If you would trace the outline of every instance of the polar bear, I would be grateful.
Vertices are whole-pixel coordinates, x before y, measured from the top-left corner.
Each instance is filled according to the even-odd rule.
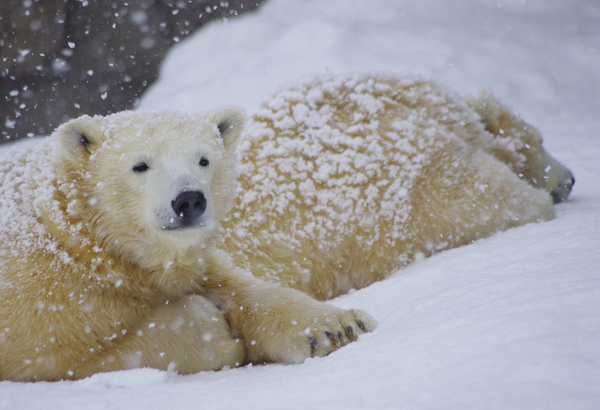
[[[348,76],[322,76],[282,89],[269,98],[251,117],[239,148],[241,171],[238,194],[232,211],[222,224],[224,240],[218,246],[233,258],[237,266],[263,279],[301,290],[320,300],[329,299],[380,280],[407,264],[436,252],[469,243],[507,228],[553,218],[552,202],[560,202],[567,197],[574,182],[572,174],[544,151],[539,131],[523,121],[486,91],[471,99],[466,100],[430,81],[408,76],[359,74]]]
[[[172,112],[126,112],[104,117],[82,117],[60,126],[50,138],[14,148],[0,165],[0,380],[51,380],[83,378],[97,372],[141,367],[172,368],[183,374],[253,362],[301,362],[308,357],[325,355],[375,328],[377,322],[364,311],[339,309],[317,301],[299,291],[257,280],[234,266],[229,255],[215,246],[220,240],[215,232],[232,204],[235,191],[235,149],[245,118],[239,109],[225,108],[197,116]]]

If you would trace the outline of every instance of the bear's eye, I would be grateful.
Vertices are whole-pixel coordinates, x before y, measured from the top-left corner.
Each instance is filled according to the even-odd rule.
[[[209,160],[204,157],[203,156],[200,160],[199,165],[205,167],[209,165]]]
[[[137,173],[141,173],[146,171],[150,168],[149,167],[146,163],[143,162],[138,164],[133,167],[133,171]]]

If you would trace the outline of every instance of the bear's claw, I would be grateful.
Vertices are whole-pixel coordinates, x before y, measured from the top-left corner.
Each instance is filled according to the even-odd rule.
[[[358,339],[359,335],[374,330],[378,323],[365,312],[358,310],[351,310],[342,312],[337,318],[331,318],[327,321],[331,328],[320,333],[315,328],[311,329],[313,332],[313,336],[309,336],[308,340],[310,347],[310,357],[316,357],[325,356],[338,349]],[[337,326],[332,324],[339,320]],[[357,320],[357,316],[361,318]]]

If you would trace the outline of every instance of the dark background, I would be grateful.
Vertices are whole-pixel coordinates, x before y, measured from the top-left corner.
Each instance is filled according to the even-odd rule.
[[[0,0],[0,143],[28,136],[49,134],[59,125],[71,118],[86,114],[104,115],[134,107],[143,91],[157,78],[159,65],[170,47],[183,39],[210,20],[229,18],[254,10],[266,0],[122,0],[106,1],[84,0]]]

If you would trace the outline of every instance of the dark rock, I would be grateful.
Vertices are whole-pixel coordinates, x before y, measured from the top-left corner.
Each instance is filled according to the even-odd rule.
[[[144,90],[156,79],[160,63],[172,45],[183,39],[210,20],[228,18],[257,8],[264,0],[128,0],[99,1],[87,0],[0,0],[0,143],[31,135],[48,134],[57,126],[69,119],[85,114],[107,114],[134,107]]]

